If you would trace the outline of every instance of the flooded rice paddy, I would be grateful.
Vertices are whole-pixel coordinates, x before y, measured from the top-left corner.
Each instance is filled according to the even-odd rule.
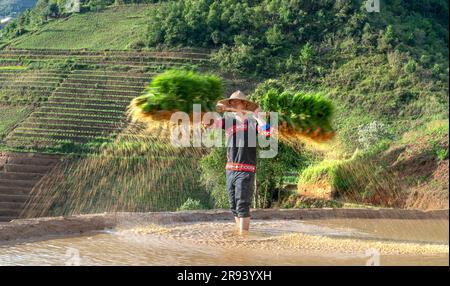
[[[449,227],[448,220],[432,219],[409,220],[397,219],[326,219],[322,220],[253,220],[250,233],[243,235],[239,235],[234,224],[229,221],[219,221],[159,224],[144,224],[92,232],[79,236],[61,236],[47,237],[38,241],[24,241],[4,244],[0,244],[0,265],[379,265],[449,265]]]

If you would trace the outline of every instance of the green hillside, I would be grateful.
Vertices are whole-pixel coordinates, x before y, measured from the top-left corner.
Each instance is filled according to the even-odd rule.
[[[103,50],[107,49],[118,50],[123,50],[132,48],[144,42],[146,29],[146,16],[149,10],[155,8],[152,6],[139,5],[127,7],[111,8],[98,12],[89,12],[81,14],[74,14],[67,18],[53,20],[47,23],[34,32],[15,39],[12,45],[17,48],[36,49],[69,49],[73,50],[80,49]]]

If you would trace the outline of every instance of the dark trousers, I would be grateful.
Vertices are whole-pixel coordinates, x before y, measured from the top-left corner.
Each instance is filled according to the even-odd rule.
[[[254,189],[254,185],[255,173],[251,172],[235,171],[230,170],[226,170],[226,180],[227,190],[229,202],[229,206],[232,212],[235,217],[250,217],[250,209],[252,197]]]

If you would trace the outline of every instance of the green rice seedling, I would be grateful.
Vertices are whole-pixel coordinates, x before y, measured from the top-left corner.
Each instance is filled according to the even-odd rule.
[[[278,111],[278,91],[273,88],[271,88],[265,95],[263,99],[263,109],[266,110]]]
[[[202,111],[214,110],[216,102],[223,97],[223,80],[217,76],[197,73],[192,71],[172,69],[161,74],[155,77],[146,89],[146,94],[138,97],[133,100],[130,106],[130,113],[133,119],[137,120],[142,119],[168,119],[172,111],[182,111],[190,114],[193,110],[193,104],[201,104]]]
[[[270,89],[263,97],[263,106],[266,111],[275,111],[279,113],[280,127],[280,135],[286,137],[294,137],[298,136],[307,137],[314,140],[323,141],[331,139],[334,134],[331,124],[331,119],[334,110],[333,103],[325,97],[322,93],[304,92],[298,92],[294,94],[287,91],[279,93],[274,89]]]

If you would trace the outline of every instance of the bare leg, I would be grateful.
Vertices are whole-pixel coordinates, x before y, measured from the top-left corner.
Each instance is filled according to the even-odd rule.
[[[243,234],[248,232],[249,231],[250,223],[250,217],[243,217],[245,218],[240,218],[240,233]]]
[[[239,217],[235,216],[234,219],[235,219],[236,227],[239,228],[240,228],[240,221]]]

